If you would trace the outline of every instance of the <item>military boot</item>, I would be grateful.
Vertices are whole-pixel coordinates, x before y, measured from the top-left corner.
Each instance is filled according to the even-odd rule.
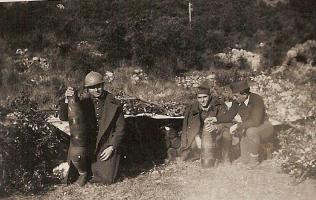
[[[87,183],[88,179],[88,174],[86,173],[82,173],[84,174],[80,174],[80,175],[75,183],[76,184],[80,186],[81,187],[82,187]]]
[[[250,153],[250,157],[249,161],[247,165],[247,169],[252,170],[250,169],[255,169],[259,164],[258,157],[259,159],[259,154],[254,154]]]

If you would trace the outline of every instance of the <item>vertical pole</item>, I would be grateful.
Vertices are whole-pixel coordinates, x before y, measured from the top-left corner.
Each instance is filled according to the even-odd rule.
[[[192,4],[189,0],[189,25],[191,30],[192,13],[193,9],[192,7]]]

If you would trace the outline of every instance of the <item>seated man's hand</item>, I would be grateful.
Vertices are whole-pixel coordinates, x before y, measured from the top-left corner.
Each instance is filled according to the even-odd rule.
[[[215,124],[213,124],[217,122],[217,118],[215,117],[207,117],[204,121],[204,130],[202,131],[206,131],[210,133],[216,130],[217,130],[217,128]]]
[[[110,146],[108,147],[102,151],[102,153],[100,155],[100,159],[101,161],[105,161],[110,157],[113,152],[114,149],[113,146]]]
[[[204,130],[202,131],[206,131],[210,133],[216,130],[217,130],[217,126],[213,124],[205,124],[204,126]]]
[[[241,116],[238,114],[234,117],[234,121],[240,123],[242,122]]]
[[[238,124],[234,124],[234,125],[230,127],[230,134],[235,134],[237,130],[238,126]]]
[[[197,135],[195,138],[195,142],[196,142],[198,148],[201,149],[201,144],[202,144],[200,136]]]

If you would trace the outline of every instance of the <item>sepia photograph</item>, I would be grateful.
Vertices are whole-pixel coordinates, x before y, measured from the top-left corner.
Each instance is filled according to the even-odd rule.
[[[202,200],[313,200],[316,196],[316,0],[0,0],[0,200]]]

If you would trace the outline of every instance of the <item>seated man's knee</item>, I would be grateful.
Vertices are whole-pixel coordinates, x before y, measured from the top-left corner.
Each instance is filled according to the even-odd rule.
[[[246,135],[248,138],[255,139],[259,137],[259,136],[255,128],[248,128],[246,131]]]
[[[181,150],[183,151],[179,151],[179,154],[178,152],[181,161],[186,161],[188,157],[189,153],[189,150]]]
[[[226,129],[223,131],[223,140],[227,141],[231,141],[232,140],[232,136],[229,131],[230,130]]]

